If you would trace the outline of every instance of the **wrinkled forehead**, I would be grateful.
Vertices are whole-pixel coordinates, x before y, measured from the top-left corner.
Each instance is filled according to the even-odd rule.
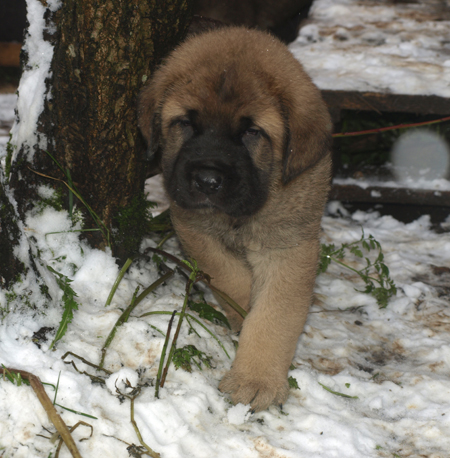
[[[234,67],[230,67],[214,71],[209,68],[198,68],[194,77],[183,77],[173,83],[166,93],[162,111],[163,125],[171,120],[185,116],[190,112],[195,111],[198,115],[200,121],[206,124],[225,123],[233,129],[237,129],[242,119],[251,119],[252,123],[275,135],[275,131],[282,131],[284,122],[283,115],[284,110],[279,89],[269,76],[258,72]]]

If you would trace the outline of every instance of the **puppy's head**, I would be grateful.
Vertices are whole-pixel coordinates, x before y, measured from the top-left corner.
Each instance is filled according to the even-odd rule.
[[[271,189],[286,185],[329,153],[331,123],[328,113],[317,89],[283,44],[265,33],[241,28],[226,28],[191,38],[172,53],[141,94],[139,102],[139,121],[141,130],[148,144],[150,155],[160,151],[165,186],[172,200],[183,208],[219,210],[233,217],[254,215],[264,205]]]

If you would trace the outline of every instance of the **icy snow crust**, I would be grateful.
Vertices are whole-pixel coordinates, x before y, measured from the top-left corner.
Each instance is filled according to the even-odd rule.
[[[42,315],[27,309],[21,314],[7,314],[0,326],[0,364],[33,372],[43,381],[55,385],[60,374],[57,404],[98,417],[94,420],[57,408],[68,426],[83,420],[93,425],[94,433],[91,439],[77,443],[83,457],[124,458],[129,456],[124,442],[139,444],[130,421],[130,402],[119,398],[116,387],[126,394],[126,380],[143,388],[135,403],[136,420],[145,442],[164,458],[209,457],[235,458],[264,456],[346,458],[404,456],[446,457],[450,448],[450,381],[448,374],[450,359],[450,319],[449,298],[450,234],[436,234],[430,230],[428,216],[406,225],[392,218],[359,212],[352,217],[323,217],[323,242],[339,244],[360,238],[361,226],[382,244],[386,260],[400,291],[386,309],[380,310],[372,298],[355,290],[363,287],[357,278],[336,265],[317,278],[316,296],[294,358],[295,369],[289,373],[298,381],[299,390],[292,389],[282,411],[273,406],[267,411],[251,415],[248,406],[232,406],[216,387],[231,363],[217,343],[204,329],[194,324],[197,333],[189,333],[187,324],[183,325],[178,346],[193,345],[213,358],[214,368],[193,369],[192,373],[170,368],[165,387],[160,390],[160,399],[156,399],[154,385],[164,339],[159,330],[166,333],[169,316],[163,315],[139,316],[147,312],[180,310],[186,281],[177,275],[140,304],[129,321],[119,329],[107,353],[106,367],[113,372],[104,385],[95,384],[60,359],[66,351],[71,351],[94,363],[99,363],[101,347],[121,312],[130,302],[136,287],[145,288],[159,277],[155,263],[145,258],[135,262],[121,283],[111,305],[105,308],[104,304],[118,272],[114,259],[107,253],[92,249],[78,241],[76,233],[69,233],[70,221],[66,214],[49,209],[30,215],[26,221],[27,231],[35,237],[42,265],[48,265],[72,279],[79,306],[65,336],[54,351],[49,351],[49,340],[39,348],[33,341],[33,334],[44,326],[56,326],[62,315],[60,302],[49,304]],[[36,434],[49,435],[42,427],[54,430],[31,388],[0,381],[0,447],[7,457],[22,458],[47,457],[55,445]],[[233,336],[223,327],[203,322],[220,339],[230,356],[234,356]],[[177,240],[171,238],[165,249],[182,257]],[[325,391],[320,384],[359,399],[346,399]],[[90,433],[81,427],[73,435],[78,440]],[[96,372],[75,359],[79,371]],[[344,211],[338,203],[330,204],[330,211]],[[155,246],[156,240],[146,239],[141,247]],[[54,389],[45,386],[50,398],[54,398]],[[0,297],[1,308],[6,306],[6,296]]]
[[[409,2],[342,0],[315,0],[309,14],[310,22],[302,28],[296,41],[290,45],[291,52],[302,63],[319,89],[361,91],[417,95],[435,95],[443,97],[450,97],[450,7],[448,2],[431,1]]]

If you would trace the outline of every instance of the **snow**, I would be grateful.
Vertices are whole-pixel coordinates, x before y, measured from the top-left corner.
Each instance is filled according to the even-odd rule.
[[[249,418],[250,414],[249,407],[240,403],[229,408],[227,414],[227,418],[229,423],[235,425],[240,425],[244,423]]]
[[[14,109],[17,103],[17,94],[3,94],[0,98],[0,145],[4,145],[9,137],[10,125],[11,122],[14,118]]]
[[[418,179],[424,178],[428,180],[444,178],[450,178],[450,149],[445,139],[431,131],[420,129],[422,130],[410,131],[399,137],[393,147],[391,157],[393,163],[396,167],[398,171],[396,175],[399,180]],[[428,151],[426,157],[422,151]]]
[[[43,39],[44,31],[48,28],[45,22],[44,16],[46,9],[42,3],[36,0],[27,0],[27,7],[28,33],[22,50],[29,55],[28,65],[23,70],[18,90],[20,97],[17,102],[16,111],[17,109],[18,120],[14,125],[11,132],[15,140],[15,151],[14,158],[22,145],[29,150],[28,160],[32,157],[32,147],[37,144],[45,151],[46,145],[46,138],[37,134],[37,124],[38,118],[44,106],[45,97],[50,96],[46,94],[46,79],[51,76],[50,67],[53,55],[53,48],[51,44]],[[50,11],[56,11],[60,5],[60,0],[51,0],[46,3]]]
[[[447,374],[450,361],[450,316],[448,287],[450,259],[450,234],[432,232],[428,216],[406,225],[391,217],[359,212],[351,216],[335,216],[341,210],[340,203],[332,203],[323,219],[323,242],[337,244],[358,240],[362,226],[380,242],[399,290],[386,309],[380,309],[373,298],[357,291],[363,287],[354,275],[335,265],[317,278],[316,296],[294,358],[295,369],[289,373],[297,380],[300,390],[292,389],[282,411],[274,406],[263,412],[252,415],[247,405],[232,406],[216,387],[231,363],[215,340],[199,326],[190,335],[186,322],[182,327],[179,346],[193,345],[213,358],[213,368],[193,368],[192,373],[170,367],[166,384],[156,400],[154,384],[164,338],[156,329],[166,333],[169,315],[155,315],[139,318],[145,312],[181,310],[185,279],[176,276],[139,304],[129,321],[119,329],[107,353],[105,367],[113,373],[106,376],[106,385],[93,384],[88,376],[77,373],[73,366],[64,364],[60,357],[69,350],[98,365],[102,344],[121,312],[130,302],[136,286],[146,287],[159,276],[156,264],[146,259],[137,260],[122,281],[110,307],[104,306],[119,269],[110,254],[90,248],[77,240],[77,233],[69,232],[70,220],[67,214],[49,208],[27,218],[27,228],[32,232],[42,265],[49,265],[71,278],[79,306],[65,336],[53,352],[49,350],[50,339],[39,347],[33,342],[33,334],[44,326],[57,326],[62,313],[60,300],[49,303],[43,314],[30,309],[4,315],[0,329],[0,362],[6,366],[28,370],[54,386],[60,376],[57,404],[95,416],[95,420],[57,408],[69,426],[81,420],[94,426],[93,438],[78,443],[78,439],[90,434],[80,427],[73,433],[82,456],[127,457],[126,444],[139,444],[130,422],[130,400],[119,396],[140,385],[141,391],[135,401],[135,418],[145,442],[164,457],[250,457],[267,456],[294,457],[368,457],[425,455],[444,458],[450,446],[450,381]],[[56,446],[36,434],[49,435],[42,428],[53,429],[31,389],[2,381],[0,385],[0,445],[10,457],[46,457]],[[203,322],[218,337],[232,358],[234,354],[233,336],[223,327]],[[170,239],[165,248],[181,257],[177,239]],[[70,356],[80,371],[96,374],[95,370]],[[321,385],[358,399],[343,398],[325,390]],[[154,246],[158,240],[146,239],[141,247]],[[54,398],[54,389],[45,386],[50,398]],[[1,307],[7,306],[2,296]]]
[[[37,269],[46,280],[50,297],[43,295],[32,271],[9,291],[0,290],[0,365],[29,371],[41,378],[52,401],[59,378],[56,409],[70,427],[82,420],[93,426],[92,438],[88,427],[82,425],[72,433],[82,457],[123,458],[130,456],[127,447],[140,444],[129,417],[132,388],[141,388],[134,401],[135,420],[144,441],[164,458],[246,458],[269,457],[359,458],[426,456],[432,458],[446,458],[450,449],[450,380],[448,376],[450,361],[450,232],[435,233],[426,215],[408,225],[376,213],[357,212],[350,216],[339,202],[331,202],[322,222],[324,243],[350,243],[360,238],[361,228],[380,242],[399,293],[381,310],[372,297],[360,292],[363,286],[357,276],[335,264],[317,278],[314,301],[293,361],[295,368],[288,374],[295,378],[300,389],[293,389],[281,410],[275,406],[254,415],[246,405],[233,406],[216,387],[231,364],[237,337],[218,325],[199,319],[221,341],[231,360],[211,335],[193,321],[194,333],[184,322],[177,346],[192,345],[212,358],[212,368],[193,366],[191,373],[170,367],[165,385],[156,399],[154,385],[170,314],[183,306],[186,279],[177,274],[145,298],[118,330],[105,356],[106,373],[99,372],[74,356],[62,357],[68,350],[98,365],[102,346],[122,311],[128,306],[138,285],[141,291],[161,276],[156,263],[147,257],[137,258],[124,276],[108,308],[104,305],[120,269],[110,252],[93,249],[81,240],[67,213],[44,207],[28,213],[23,230],[25,235],[18,252],[25,261],[30,248],[34,254]],[[0,451],[7,458],[54,457],[56,445],[48,439],[55,430],[30,386],[16,386],[4,379],[0,380]],[[41,82],[49,72],[38,64],[20,83],[19,121],[13,128],[13,143],[34,145],[35,126],[46,90]],[[45,342],[36,340],[35,333],[45,327],[56,328],[63,314],[61,290],[48,266],[71,279],[78,307],[65,335],[53,351],[49,349],[56,330],[50,331]],[[37,27],[26,45],[37,54],[44,52],[46,61],[52,54],[41,42],[41,33]],[[327,6],[323,14],[338,17],[349,2],[317,0],[316,5]],[[164,196],[156,179],[148,183],[149,198],[164,204]],[[182,258],[178,241],[172,237],[163,248]],[[36,0],[27,0],[37,14],[29,19],[40,22],[41,4]],[[141,251],[158,243],[157,235],[143,240]],[[38,191],[43,198],[50,199],[53,190],[44,186]],[[93,383],[87,374],[104,376],[105,384]],[[327,391],[324,387],[357,398],[346,398]],[[70,456],[63,445],[60,458]],[[206,300],[213,302],[212,295],[206,291]],[[380,9],[380,18],[389,13]],[[7,103],[1,95],[0,107]],[[431,88],[440,86],[434,79]],[[165,312],[145,316],[149,312]]]
[[[395,174],[399,176],[399,180],[382,180],[375,177],[371,179],[371,177],[362,179],[347,177],[348,178],[336,177],[332,180],[334,184],[343,185],[356,185],[364,189],[371,187],[402,188],[425,190],[434,190],[436,194],[442,191],[450,191],[450,181],[442,178],[438,178],[431,180],[424,177],[416,178],[414,175],[416,171],[415,169],[411,174],[411,168],[407,167],[394,167],[390,164],[386,164],[386,169],[391,171]],[[373,197],[378,197],[376,191],[372,192]]]
[[[291,52],[304,66],[317,86],[322,89],[419,95],[435,95],[443,97],[450,97],[450,16],[444,2],[409,2],[342,0],[315,0],[309,14],[308,23],[302,28],[296,41],[290,45]]]

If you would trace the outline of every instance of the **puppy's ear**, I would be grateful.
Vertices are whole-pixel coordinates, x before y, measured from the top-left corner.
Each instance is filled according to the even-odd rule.
[[[139,127],[148,147],[147,152],[147,160],[152,160],[155,156],[160,146],[161,128],[161,115],[160,113],[164,95],[164,86],[162,81],[157,73],[150,82],[141,92],[138,99],[138,121]]]
[[[308,97],[294,98],[293,103],[288,104],[284,104],[285,117],[287,129],[283,162],[283,172],[282,177],[284,185],[313,166],[330,152],[331,144],[331,135],[332,123],[327,109],[317,90],[317,94],[308,94]]]

